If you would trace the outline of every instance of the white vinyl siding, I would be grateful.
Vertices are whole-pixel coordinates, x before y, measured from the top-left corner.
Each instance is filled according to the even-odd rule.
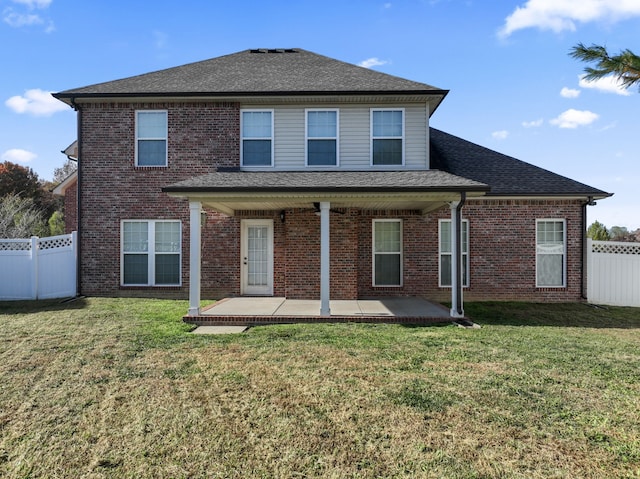
[[[126,286],[179,286],[181,282],[181,221],[169,220],[123,220],[121,226],[121,285]]]
[[[402,234],[402,220],[398,219],[386,219],[382,220],[373,220],[372,235],[372,282],[373,286],[397,287],[402,286],[403,281],[403,257]]]
[[[371,166],[370,105],[318,105],[318,108],[338,110],[339,120],[338,147],[339,169],[354,170],[389,169],[389,166]],[[269,109],[274,112],[273,120],[274,136],[273,144],[274,156],[273,170],[281,170],[337,169],[335,166],[306,166],[306,127],[305,108],[293,105],[279,106],[270,105]],[[411,104],[403,106],[405,113],[405,163],[403,169],[429,169],[428,140],[428,112],[425,104]],[[243,169],[248,170],[255,168],[243,164]]]
[[[564,219],[538,219],[536,222],[536,286],[547,288],[560,288],[566,286],[566,224]]]
[[[452,253],[451,220],[440,219],[439,224],[439,287],[451,287],[452,283],[451,271]],[[462,220],[462,277],[462,284],[464,288],[469,286],[470,267],[469,258],[469,224],[468,220]]]
[[[167,111],[161,110],[145,110],[143,111],[136,111],[136,129],[135,162],[136,166],[145,167],[167,167],[167,137],[168,126]]]

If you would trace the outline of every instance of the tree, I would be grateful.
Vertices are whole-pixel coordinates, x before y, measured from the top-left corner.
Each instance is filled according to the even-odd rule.
[[[17,194],[10,194],[3,197],[0,201],[0,238],[27,238],[33,236],[45,236],[49,233],[42,212],[36,205],[32,198],[24,198]]]
[[[58,184],[60,183],[77,170],[77,161],[67,160],[62,167],[56,168],[54,170],[53,183]]]
[[[623,50],[617,55],[610,55],[605,47],[593,44],[588,48],[583,43],[579,43],[571,49],[570,56],[579,60],[589,63],[595,63],[595,68],[591,67],[585,67],[586,76],[584,78],[589,81],[597,80],[610,75],[614,75],[620,80],[623,87],[628,88],[637,83],[640,88],[640,57],[636,55],[628,49]]]
[[[610,234],[605,225],[597,221],[593,222],[588,228],[587,232],[587,236],[592,239],[598,241],[606,241],[610,240]]]
[[[635,241],[635,235],[628,231],[626,227],[617,226],[612,226],[610,231],[611,240],[615,241],[624,242],[631,242]]]
[[[41,191],[39,179],[36,173],[30,168],[24,167],[8,161],[0,164],[0,198],[12,194],[18,194],[25,198],[31,198],[38,202],[41,197]]]

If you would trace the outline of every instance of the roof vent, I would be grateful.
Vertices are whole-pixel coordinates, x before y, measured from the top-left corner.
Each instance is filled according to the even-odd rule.
[[[250,52],[253,53],[259,53],[263,54],[268,53],[296,53],[299,51],[295,49],[251,49]]]

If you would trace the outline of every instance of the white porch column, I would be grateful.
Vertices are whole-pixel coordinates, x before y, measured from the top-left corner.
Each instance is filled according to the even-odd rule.
[[[202,210],[200,202],[189,202],[190,212],[190,259],[189,263],[190,267],[189,278],[189,305],[188,316],[196,316],[200,314],[201,270],[201,214]]]
[[[320,291],[321,306],[320,309],[320,315],[324,317],[330,316],[330,202],[320,202],[320,209],[321,231],[321,249],[320,260],[321,264]]]
[[[463,302],[462,271],[462,228],[461,207],[464,201],[455,201],[450,203],[451,215],[451,250],[452,254],[451,269],[451,303],[450,316],[456,318],[464,317]]]

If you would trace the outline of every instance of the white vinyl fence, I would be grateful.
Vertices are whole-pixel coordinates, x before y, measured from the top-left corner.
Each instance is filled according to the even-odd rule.
[[[29,239],[0,239],[0,300],[18,300],[59,298],[72,297],[76,295],[77,232],[71,234],[44,238],[33,237]]]
[[[594,241],[588,238],[587,263],[588,278],[587,285],[587,295],[589,302],[599,304],[640,307],[640,243],[617,242],[607,241]]]

